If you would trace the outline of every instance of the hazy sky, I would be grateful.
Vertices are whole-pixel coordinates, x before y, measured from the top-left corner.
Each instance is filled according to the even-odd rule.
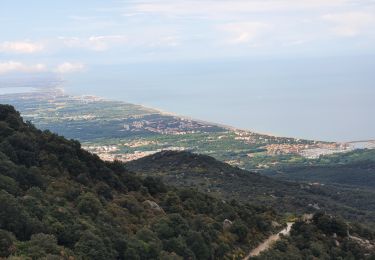
[[[312,56],[365,54],[375,52],[375,0],[177,0],[117,0],[66,0],[62,1],[40,0],[0,0],[0,74],[16,71],[42,71],[46,70],[64,73],[79,71],[93,64],[153,61],[265,56],[269,57],[282,56]]]
[[[370,137],[375,130],[375,123],[369,123],[368,117],[375,108],[368,96],[373,93],[375,79],[370,70],[374,68],[375,40],[375,0],[139,0],[66,0],[62,1],[44,0],[0,0],[0,87],[15,74],[20,73],[31,75],[50,74],[69,80],[68,86],[77,92],[110,93],[105,89],[110,85],[114,91],[127,93],[112,96],[159,106],[172,111],[245,127],[289,135],[332,138],[337,134],[343,140],[359,129],[353,129],[343,135],[334,130],[328,135],[323,133],[317,136],[313,136],[314,130],[307,134],[306,129],[295,132],[299,119],[291,120],[289,129],[281,129],[243,116],[243,111],[250,108],[244,105],[239,112],[235,110],[224,115],[220,121],[213,105],[225,106],[219,102],[229,92],[232,99],[227,105],[233,107],[238,104],[234,100],[252,100],[251,92],[266,98],[279,93],[283,93],[267,103],[266,114],[257,111],[260,117],[276,121],[271,115],[280,116],[267,110],[291,112],[291,107],[281,107],[290,103],[286,97],[295,97],[294,102],[308,100],[299,106],[306,106],[311,115],[320,101],[335,104],[332,111],[342,111],[343,106],[352,113],[335,124],[341,127],[346,119],[353,119],[357,125],[361,123],[358,118],[362,118],[367,130],[356,137]],[[189,111],[190,100],[183,102],[182,98],[176,103],[176,95],[191,96],[201,90],[210,94],[210,103],[203,99],[200,107],[201,114]],[[329,118],[325,118],[320,110],[316,110],[316,117],[322,116],[322,122],[314,122],[315,125],[331,127]],[[171,93],[171,98],[154,100],[148,93]],[[342,102],[352,96],[357,99],[350,107]],[[314,102],[310,102],[303,92],[314,98]],[[360,106],[361,117],[353,112]],[[224,65],[237,60],[241,62],[235,65]],[[280,108],[269,108],[271,104],[279,105]],[[331,100],[327,100],[326,92],[331,94]],[[146,91],[146,99],[139,98]],[[128,64],[138,64],[134,68]],[[230,120],[238,117],[237,121]],[[363,115],[366,110],[369,114]]]

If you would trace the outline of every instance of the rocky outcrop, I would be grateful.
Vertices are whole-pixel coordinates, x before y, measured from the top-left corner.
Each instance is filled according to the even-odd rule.
[[[223,230],[229,230],[233,224],[233,222],[227,219],[226,218],[223,222]]]
[[[146,208],[149,208],[154,211],[164,213],[164,210],[155,202],[150,200],[146,200],[142,203],[144,204]]]

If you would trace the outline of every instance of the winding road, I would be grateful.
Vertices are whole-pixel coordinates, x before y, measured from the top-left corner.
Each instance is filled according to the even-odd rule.
[[[281,235],[287,236],[290,233],[292,225],[295,223],[293,222],[288,222],[287,225],[288,226],[279,232],[279,233],[272,235],[269,237],[257,247],[249,252],[249,254],[242,260],[247,260],[251,258],[252,257],[258,256],[260,253],[268,249],[277,241],[281,238]]]

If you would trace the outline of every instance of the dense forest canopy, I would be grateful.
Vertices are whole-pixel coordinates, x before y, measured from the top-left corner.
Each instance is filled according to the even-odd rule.
[[[146,157],[126,163],[126,168],[143,176],[151,176],[162,177],[165,182],[171,185],[182,187],[193,187],[222,199],[234,198],[242,202],[248,202],[255,205],[266,205],[282,212],[295,214],[312,213],[321,210],[331,214],[340,215],[351,221],[359,221],[375,227],[375,189],[359,188],[355,186],[333,185],[314,183],[310,181],[298,182],[293,181],[279,180],[231,166],[206,155],[199,155],[184,151],[163,151]],[[343,165],[330,166],[328,171],[321,170],[322,174],[326,172],[328,177],[331,172],[335,172],[339,177],[342,172]],[[361,174],[348,167],[346,173],[352,170],[352,179],[367,179]],[[306,168],[312,175],[316,167]],[[368,164],[364,163],[361,167],[365,168]],[[367,175],[374,174],[368,171]],[[370,177],[367,182],[372,182]],[[358,161],[356,165],[361,165]]]
[[[0,258],[5,257],[12,259],[240,259],[266,237],[281,228],[277,222],[282,223],[281,216],[271,209],[230,200],[225,201],[190,188],[174,188],[164,184],[160,179],[152,176],[141,177],[127,169],[120,162],[104,162],[96,156],[82,149],[79,142],[67,139],[47,131],[40,131],[31,124],[23,122],[19,114],[12,106],[0,105]],[[357,255],[351,251],[358,247],[339,247],[342,256]],[[373,232],[358,229],[367,239],[373,239]],[[321,232],[330,233],[331,229],[320,228]],[[344,232],[335,232],[340,236],[345,236]],[[332,226],[332,220],[328,220],[328,227]]]
[[[93,259],[175,259],[186,258],[197,259],[230,258],[241,255],[250,247],[255,245],[273,230],[271,222],[278,218],[277,214],[269,209],[219,200],[190,189],[177,189],[168,187],[157,178],[150,177],[141,179],[128,171],[118,162],[110,163],[101,161],[98,157],[81,149],[78,142],[65,139],[49,132],[38,130],[28,123],[24,123],[12,106],[0,106],[0,252],[2,257],[12,256],[27,256],[35,259],[48,256],[59,256],[67,259],[71,256]],[[223,222],[227,219],[232,223],[227,229],[223,230]]]

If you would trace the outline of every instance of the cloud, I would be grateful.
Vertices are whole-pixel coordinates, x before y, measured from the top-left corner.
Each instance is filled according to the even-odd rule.
[[[91,36],[88,40],[89,42],[92,46],[94,50],[100,51],[105,50],[114,45],[123,44],[127,42],[128,41],[127,37],[126,37],[122,35],[107,35],[105,36]]]
[[[63,74],[71,73],[83,71],[85,68],[85,66],[81,63],[75,63],[65,62],[59,65],[58,65],[54,71],[58,73]]]
[[[39,52],[43,50],[44,48],[43,44],[28,42],[30,41],[16,41],[12,42],[8,41],[6,42],[0,43],[0,52],[7,53],[24,53],[29,54]]]
[[[375,15],[369,13],[363,12],[348,12],[344,13],[327,14],[322,16],[322,19],[332,24],[331,30],[337,35],[347,37],[351,37],[356,36],[362,33],[371,30],[372,32],[375,25]]]
[[[93,21],[97,19],[97,17],[93,16],[84,16],[72,15],[68,17],[70,18],[69,19],[73,20],[74,21],[82,22]]]
[[[375,14],[373,0],[316,0],[312,1],[290,0],[186,0],[182,1],[164,0],[156,1],[147,0],[143,1],[134,1],[132,5],[128,5],[123,15],[128,16],[136,15],[136,18],[129,18],[131,22],[144,21],[155,21],[155,25],[161,22],[169,26],[175,25],[182,47],[199,42],[201,44],[197,48],[206,44],[210,46],[222,43],[241,45],[242,51],[246,52],[248,47],[259,47],[277,52],[286,49],[293,51],[297,49],[309,48],[309,50],[316,50],[322,46],[327,44],[327,40],[331,38],[333,31],[337,37],[335,44],[342,46],[340,36],[352,36],[361,33],[368,33],[372,22],[371,13]],[[342,12],[342,15],[330,14],[324,15],[328,12]],[[373,39],[364,39],[369,42]],[[327,27],[327,22],[331,25]],[[331,31],[326,30],[331,27]]]
[[[263,33],[265,32],[265,30],[269,28],[269,25],[259,22],[239,22],[237,23],[229,23],[222,26],[220,26],[220,29],[227,32],[231,34],[231,37],[228,42],[232,44],[241,44],[250,43],[250,42],[254,43],[255,39]]]
[[[97,51],[104,51],[112,47],[124,44],[128,42],[128,38],[123,35],[104,35],[100,36],[91,36],[87,38],[73,37],[59,37],[59,41],[60,39],[66,47],[73,48],[80,48],[92,50]]]
[[[74,17],[71,12],[64,14],[64,19],[56,19],[35,27],[35,33],[44,38],[13,42],[14,33],[27,35],[24,28],[18,28],[18,32],[5,32],[0,43],[0,52],[19,53],[32,53],[48,49],[48,58],[43,52],[39,55],[48,65],[50,60],[54,65],[49,71],[56,70],[56,60],[84,60],[86,64],[102,62],[105,54],[106,63],[124,62],[129,60],[174,59],[192,59],[204,57],[220,57],[282,54],[287,53],[312,53],[341,52],[345,50],[357,52],[361,47],[361,51],[374,52],[375,31],[371,32],[375,25],[373,19],[375,12],[374,0],[222,0],[130,0],[119,0],[115,3],[107,3],[105,10],[99,10],[101,5],[94,4],[88,12],[80,12]],[[354,37],[347,40],[342,37]],[[106,24],[99,27],[95,24]],[[44,45],[36,44],[34,40]]]
[[[205,17],[226,16],[231,13],[239,14],[261,12],[288,11],[297,11],[317,9],[339,6],[356,1],[352,0],[316,0],[312,1],[290,0],[208,0],[202,0],[198,1],[194,0],[179,1],[167,0],[163,0],[159,1],[143,1],[135,6],[123,15],[131,14],[150,14],[148,13],[170,16],[184,16],[199,15]]]
[[[54,67],[52,66],[45,66],[47,65],[41,63],[33,64],[26,64],[22,62],[14,61],[3,61],[5,62],[0,62],[0,75],[17,72],[33,73],[44,72],[53,72],[61,74],[73,73],[83,71],[85,68],[84,64],[80,63],[75,63],[65,62],[58,65]]]
[[[21,62],[11,61],[7,61],[5,62],[0,62],[0,74],[5,74],[13,72],[38,72],[46,71],[46,67],[44,64],[40,64],[28,65]]]

